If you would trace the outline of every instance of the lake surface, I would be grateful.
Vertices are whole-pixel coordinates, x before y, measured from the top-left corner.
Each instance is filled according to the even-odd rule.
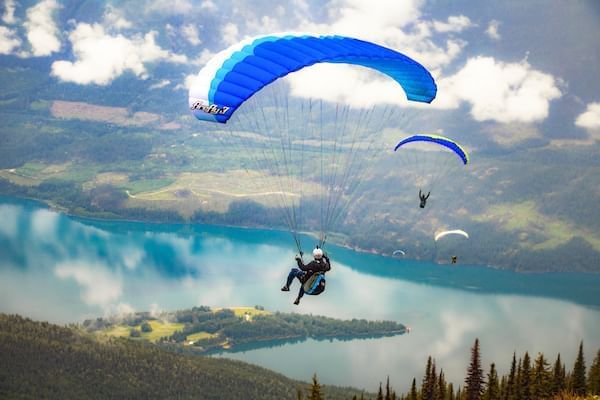
[[[312,340],[218,355],[257,364],[307,382],[315,371],[322,383],[359,387],[374,391],[389,374],[392,386],[398,391],[407,390],[414,376],[420,382],[427,356],[431,355],[450,381],[462,385],[469,357],[469,350],[476,338],[480,339],[485,370],[493,360],[504,374],[507,370],[514,350],[519,355],[528,350],[533,356],[542,351],[552,363],[559,351],[568,369],[572,368],[579,341],[583,339],[588,367],[600,345],[600,274],[561,273],[528,275],[475,266],[440,266],[428,263],[363,254],[333,246],[328,248],[334,268],[328,275],[328,290],[319,297],[305,296],[299,307],[292,304],[298,287],[296,283],[288,294],[279,290],[293,262],[292,238],[284,232],[211,226],[198,226],[87,220],[64,216],[34,202],[0,197],[0,312],[21,314],[35,319],[63,323],[130,311],[174,310],[200,305],[218,306],[259,305],[274,311],[310,313],[345,319],[358,318],[396,320],[410,327],[412,332],[400,336],[349,341],[331,340]],[[305,238],[305,247],[310,248],[312,240]]]

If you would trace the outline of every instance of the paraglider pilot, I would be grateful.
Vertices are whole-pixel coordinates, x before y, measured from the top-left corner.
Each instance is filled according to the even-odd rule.
[[[291,283],[293,282],[294,278],[298,278],[301,284],[298,295],[294,303],[294,304],[298,305],[305,292],[304,287],[304,283],[308,281],[313,275],[318,273],[323,274],[331,269],[330,261],[326,254],[317,246],[313,251],[313,256],[314,260],[305,265],[299,255],[296,255],[295,259],[299,268],[292,268],[288,275],[286,284],[280,289],[283,291],[289,291]]]
[[[420,208],[425,208],[426,202],[430,195],[430,192],[427,193],[427,195],[424,195],[421,190],[419,190],[420,206]]]

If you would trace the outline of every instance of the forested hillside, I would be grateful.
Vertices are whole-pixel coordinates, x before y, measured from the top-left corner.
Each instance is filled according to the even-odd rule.
[[[151,344],[124,339],[110,339],[102,342],[82,333],[75,327],[62,327],[44,322],[37,322],[17,316],[0,315],[0,399],[35,399],[44,398],[79,399],[135,398],[144,399],[296,399],[299,390],[303,392],[310,387],[308,383],[295,381],[263,368],[235,361],[198,356],[172,353]],[[346,399],[361,393],[357,390],[326,387],[327,399]]]

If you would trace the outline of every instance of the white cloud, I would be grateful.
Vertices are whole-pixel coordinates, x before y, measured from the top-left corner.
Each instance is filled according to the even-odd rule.
[[[32,215],[31,227],[37,238],[43,242],[54,239],[56,235],[55,234],[59,220],[59,214],[45,209],[36,210]]]
[[[465,341],[466,334],[477,330],[477,328],[481,322],[474,319],[473,316],[460,314],[452,310],[447,310],[440,312],[440,321],[443,325],[443,329],[441,329],[441,334],[437,340],[433,343],[434,353],[439,357],[443,357],[459,350]]]
[[[127,246],[119,249],[122,256],[122,260],[123,264],[127,269],[132,270],[136,269],[140,264],[146,255],[145,251],[142,250],[134,246]]]
[[[331,102],[345,103],[354,107],[370,107],[383,101],[390,104],[407,104],[406,95],[396,82],[390,82],[391,78],[380,76],[375,76],[377,73],[358,67],[340,64],[332,64],[324,63],[312,65],[284,78],[290,82],[292,95],[307,98],[319,98]]]
[[[135,313],[135,309],[131,305],[127,303],[119,303],[117,304],[113,304],[103,305],[104,317],[107,318],[112,318],[118,321],[122,321],[125,317],[129,316],[134,313]]]
[[[514,122],[512,123],[494,123],[484,127],[482,127],[482,132],[489,136],[495,142],[503,146],[510,147],[527,140],[542,138],[543,134],[535,124]]]
[[[201,10],[208,11],[212,12],[217,10],[217,7],[213,1],[209,0],[206,0],[201,3],[200,8]]]
[[[412,0],[399,2],[394,0],[382,0],[377,8],[367,2],[356,0],[337,0],[330,3],[328,10],[329,20],[321,24],[305,21],[299,25],[300,30],[324,34],[337,34],[355,37],[388,46],[411,57],[431,68],[439,67],[439,53],[445,53],[445,49],[439,47],[431,41],[431,23],[420,20],[423,0]],[[443,63],[449,62],[444,59]]]
[[[502,123],[510,123],[514,122],[529,123],[541,121],[548,116],[550,101],[562,96],[553,76],[533,69],[525,60],[518,63],[502,63],[490,57],[476,57],[468,60],[464,67],[453,76],[438,80],[438,96],[433,105],[442,108],[457,108],[463,100],[471,105],[471,116],[478,121],[494,121]]]
[[[170,80],[164,79],[159,82],[154,84],[149,87],[151,89],[157,89],[162,88],[170,84],[171,82]]]
[[[91,84],[106,85],[126,71],[130,71],[143,79],[147,78],[146,63],[161,61],[180,63],[186,62],[187,58],[182,55],[173,54],[157,45],[155,39],[157,32],[151,31],[143,36],[137,35],[129,39],[120,34],[116,35],[107,34],[101,25],[97,24],[92,25],[81,22],[69,35],[76,61],[72,62],[63,60],[54,62],[52,66],[52,74],[62,80],[83,84]]]
[[[87,305],[107,306],[113,301],[118,299],[122,292],[122,282],[120,278],[114,274],[103,264],[90,264],[79,261],[67,261],[57,265],[54,272],[56,276],[62,279],[72,278],[82,287],[83,292],[82,299]]]
[[[5,0],[4,4],[5,6],[5,10],[3,15],[2,16],[2,21],[7,24],[12,25],[10,24],[14,24],[18,21],[17,20],[14,14],[15,14],[16,4],[15,0]]]
[[[460,32],[467,28],[472,27],[473,25],[469,18],[465,16],[461,15],[459,16],[452,16],[448,17],[447,22],[435,21],[433,23],[434,29],[438,32],[443,32],[441,33],[450,32]]]
[[[331,3],[328,10],[330,15],[337,17],[335,23],[339,27],[346,29],[350,29],[355,33],[359,26],[361,31],[365,30],[368,32],[373,33],[393,27],[404,27],[419,19],[421,15],[420,9],[424,1],[422,0],[411,0],[399,2],[395,0],[381,0],[375,8],[371,3],[360,0],[336,0]]]
[[[16,31],[10,29],[4,26],[0,26],[0,54],[6,54],[4,55],[12,54],[14,50],[18,48],[22,43],[19,37],[17,36]]]
[[[600,134],[600,102],[595,102],[587,105],[586,111],[579,115],[576,119],[575,123],[576,125],[589,131],[598,131]]]
[[[246,21],[246,28],[251,31],[258,32],[279,32],[283,30],[279,23],[279,20],[280,19],[264,15],[259,19],[254,18],[252,19],[248,18]]]
[[[168,1],[160,0],[154,0],[147,6],[144,8],[149,12],[153,12],[162,14],[173,15],[186,15],[191,13],[194,9],[195,5],[189,0],[172,0]]]
[[[300,11],[304,13],[308,13],[310,9],[310,7],[307,1],[308,0],[292,0],[292,4],[295,9],[299,9]]]
[[[224,43],[228,45],[232,45],[238,42],[239,42],[239,31],[238,26],[232,23],[226,23],[221,29],[221,35],[223,38]]]
[[[105,13],[103,17],[104,22],[103,22],[105,26],[118,29],[126,29],[132,27],[132,23],[125,18],[122,11],[116,8],[111,5],[107,5]]]
[[[494,40],[501,40],[501,36],[498,31],[500,22],[496,20],[491,20],[488,26],[488,27],[485,32],[487,36]]]
[[[36,5],[28,9],[26,13],[27,18],[23,25],[27,31],[27,38],[31,45],[33,56],[47,56],[60,50],[61,44],[58,36],[59,32],[58,27],[53,18],[53,14],[61,7],[56,0],[44,0]]]
[[[196,65],[201,66],[205,65],[208,61],[214,57],[216,53],[214,53],[206,49],[203,49],[200,54],[197,58],[190,61],[190,63]]]
[[[193,45],[198,45],[202,43],[202,42],[199,37],[199,33],[197,28],[195,25],[191,24],[187,24],[182,27],[182,32],[184,36],[189,43]]]
[[[200,55],[195,59],[190,61],[190,64],[199,66],[203,66],[216,55],[207,49],[203,49]],[[193,84],[197,76],[197,72],[192,74],[189,74],[183,77],[183,81],[177,84],[173,89],[176,90],[189,90]]]
[[[183,83],[177,84],[174,88],[175,90],[182,89],[189,90],[190,86],[191,87],[195,80],[197,76],[197,74],[189,74],[184,77]]]
[[[151,316],[155,318],[159,318],[161,315],[163,311],[160,306],[156,303],[151,303],[149,311]]]

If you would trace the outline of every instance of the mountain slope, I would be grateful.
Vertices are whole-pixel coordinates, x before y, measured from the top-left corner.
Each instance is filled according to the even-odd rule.
[[[122,339],[99,342],[71,327],[61,327],[44,322],[36,322],[20,317],[0,314],[0,398],[7,399],[19,398],[104,399],[108,398],[181,399],[295,399],[298,389],[306,389],[309,384],[292,380],[266,369],[235,361],[171,353],[148,344]],[[347,399],[360,392],[355,390],[326,387],[327,399]]]

